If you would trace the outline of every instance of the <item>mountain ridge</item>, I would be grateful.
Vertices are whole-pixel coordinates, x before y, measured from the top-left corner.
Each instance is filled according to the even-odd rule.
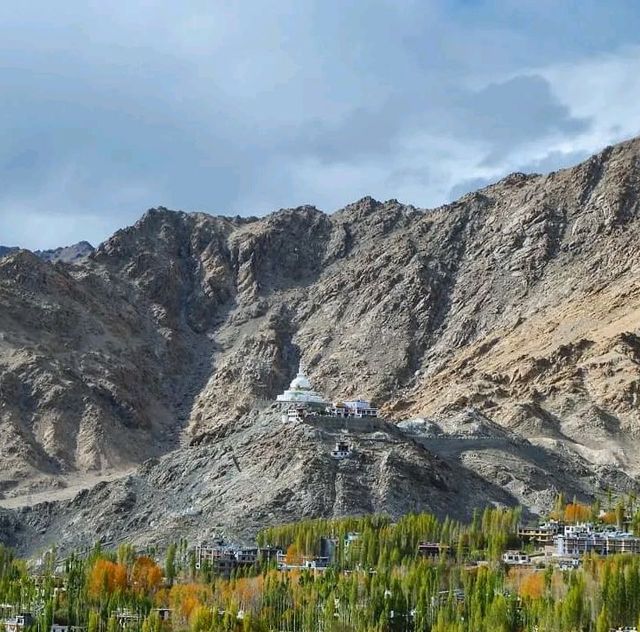
[[[81,260],[93,252],[94,248],[88,241],[82,241],[68,246],[64,246],[46,250],[36,250],[32,253],[44,260],[54,263],[58,261],[66,263],[70,263]],[[0,246],[0,258],[17,252],[23,248],[15,246]]]
[[[487,482],[498,476],[512,501],[540,509],[559,471],[551,465],[555,458],[573,473],[555,487],[584,495],[599,493],[599,485],[632,490],[639,467],[637,393],[640,386],[640,288],[636,279],[640,264],[636,243],[640,232],[640,140],[635,139],[607,149],[575,167],[545,175],[514,174],[438,209],[423,210],[392,200],[379,202],[368,196],[329,215],[309,206],[281,210],[261,218],[233,218],[151,209],[132,226],[118,231],[75,265],[50,264],[22,251],[0,259],[0,298],[7,307],[0,316],[1,449],[8,465],[0,483],[9,496],[45,487],[70,474],[128,468],[197,443],[210,436],[232,436],[256,408],[263,409],[286,387],[302,358],[315,386],[333,399],[362,395],[376,400],[389,420],[425,419],[429,423],[467,427],[466,414],[481,414],[491,428],[506,428],[528,442],[525,450],[503,443],[468,445],[454,453],[443,445],[433,449]],[[499,465],[508,453],[513,474]],[[535,490],[526,480],[536,470]],[[431,440],[407,435],[403,442]]]

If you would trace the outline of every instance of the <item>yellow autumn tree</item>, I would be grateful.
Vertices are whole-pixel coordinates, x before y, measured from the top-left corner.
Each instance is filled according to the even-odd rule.
[[[169,594],[169,599],[172,609],[181,617],[184,622],[188,621],[195,609],[201,607],[210,595],[210,589],[206,586],[200,584],[192,583],[190,584],[174,584],[171,588]]]
[[[155,561],[146,556],[141,556],[135,560],[132,572],[132,581],[135,588],[139,593],[146,594],[151,594],[155,592],[160,585],[162,578],[162,571]]]
[[[539,599],[543,595],[545,586],[544,583],[544,575],[540,572],[532,572],[524,577],[520,585],[519,591],[520,597],[527,597],[531,599]]]
[[[300,564],[302,559],[300,552],[296,544],[292,543],[287,549],[285,560],[287,564]]]
[[[591,509],[589,506],[579,503],[570,503],[565,507],[564,516],[564,521],[571,523],[583,522],[589,519],[591,515]]]
[[[93,598],[98,598],[104,595],[110,595],[117,591],[122,591],[126,589],[127,585],[127,570],[125,566],[105,559],[97,559],[89,571],[87,582],[88,593]]]

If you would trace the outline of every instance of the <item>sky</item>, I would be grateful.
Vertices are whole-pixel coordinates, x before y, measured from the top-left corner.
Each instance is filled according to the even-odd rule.
[[[86,239],[95,245],[154,206],[229,215],[262,215],[278,209],[310,203],[329,213],[368,194],[380,200],[395,198],[422,208],[435,207],[515,171],[545,172],[574,164],[607,145],[640,134],[640,4],[635,0],[229,0],[188,1],[3,0],[0,7],[0,244],[36,249],[56,247]]]

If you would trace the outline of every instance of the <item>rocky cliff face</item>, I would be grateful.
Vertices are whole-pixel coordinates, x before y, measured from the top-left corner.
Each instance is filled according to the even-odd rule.
[[[638,467],[640,356],[640,302],[638,238],[640,234],[640,139],[608,149],[575,168],[543,176],[516,174],[440,209],[428,210],[365,198],[329,216],[311,207],[283,210],[261,218],[228,218],[152,209],[135,226],[120,231],[76,264],[49,263],[22,250],[0,259],[0,419],[5,488],[69,472],[124,468],[221,430],[231,432],[252,409],[263,406],[287,385],[302,357],[315,387],[335,399],[359,394],[376,400],[393,421],[420,418],[441,426],[473,409],[497,429],[505,428],[559,459],[578,460],[582,469],[617,466],[634,476]],[[478,459],[467,458],[467,468],[488,479],[495,452]]]
[[[173,351],[161,331],[152,328],[129,298],[130,288],[100,272],[84,268],[72,270],[60,264],[53,265],[24,250],[0,261],[0,298],[3,308],[0,314],[0,373],[2,476],[7,487],[40,473],[52,475],[75,469],[83,470],[127,465],[166,448],[165,434],[174,427],[175,420],[166,403],[169,363],[164,360]]]

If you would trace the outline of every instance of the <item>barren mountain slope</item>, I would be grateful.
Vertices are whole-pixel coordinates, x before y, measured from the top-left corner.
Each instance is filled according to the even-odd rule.
[[[496,197],[503,184],[492,186],[480,193],[497,201],[471,248],[467,249],[465,271],[459,275],[446,325],[439,339],[423,358],[423,370],[391,407],[396,415],[445,415],[466,406],[477,407],[496,420],[548,446],[560,442],[596,463],[618,463],[634,473],[640,465],[636,455],[640,428],[637,397],[640,375],[640,313],[638,195],[639,172],[638,141],[607,150],[577,168],[533,180],[522,194],[508,199]],[[501,284],[512,280],[522,285],[510,300],[501,300]],[[498,312],[501,317],[487,327],[487,313]],[[471,335],[460,345],[463,324]],[[500,241],[511,243],[509,250]]]
[[[180,344],[175,344],[148,320],[145,308],[134,303],[127,285],[95,268],[74,268],[46,263],[27,251],[22,251],[0,261],[0,399],[0,446],[3,458],[2,479],[7,487],[40,474],[53,475],[73,469],[96,469],[127,466],[151,455],[166,451],[171,446],[164,435],[175,426],[175,416],[167,405],[172,384],[186,354]]]
[[[115,482],[103,483],[67,502],[44,504],[14,512],[13,519],[0,523],[0,537],[25,553],[36,554],[55,544],[59,551],[92,546],[97,539],[109,546],[122,541],[162,546],[176,539],[176,534],[197,543],[221,532],[234,540],[251,541],[260,527],[309,517],[355,515],[376,512],[396,517],[411,511],[427,511],[469,520],[475,507],[487,504],[516,505],[521,483],[544,500],[553,501],[554,476],[546,473],[545,468],[554,468],[554,457],[539,449],[535,455],[539,465],[515,466],[532,447],[514,435],[502,432],[502,443],[493,438],[493,446],[510,454],[511,480],[521,475],[526,479],[513,486],[499,473],[489,482],[457,462],[440,459],[397,426],[382,422],[365,422],[366,427],[354,428],[346,435],[342,422],[331,420],[282,425],[279,412],[268,411],[249,413],[236,424],[233,430],[221,428],[201,438],[190,447],[183,447],[162,458],[145,463],[135,474]],[[583,498],[596,483],[583,463],[565,463],[564,489]],[[353,455],[340,461],[330,456],[336,441],[347,436]],[[457,443],[448,437],[449,446]]]
[[[609,148],[578,167],[545,176],[515,175],[438,210],[421,211],[393,200],[381,204],[367,197],[329,216],[311,207],[280,211],[260,219],[223,218],[157,209],[148,212],[134,227],[120,231],[77,265],[46,263],[23,251],[0,259],[0,420],[5,479],[16,481],[32,474],[127,466],[217,428],[232,428],[252,407],[274,397],[288,383],[301,356],[316,387],[333,398],[359,394],[375,398],[395,420],[427,415],[441,421],[473,405],[499,425],[510,426],[547,449],[584,457],[586,462],[617,462],[635,472],[637,451],[626,449],[637,435],[638,338],[636,267],[638,260],[640,165],[640,140]]]
[[[396,517],[412,511],[426,511],[469,521],[476,507],[521,504],[535,512],[550,507],[560,489],[570,496],[590,501],[594,489],[640,491],[637,483],[613,468],[591,467],[583,458],[570,454],[559,455],[494,425],[479,413],[468,413],[441,426],[414,422],[397,425],[379,420],[346,423],[337,419],[316,419],[307,423],[281,423],[279,412],[270,409],[248,413],[231,428],[223,426],[158,459],[147,461],[134,473],[117,481],[103,482],[65,502],[49,502],[0,515],[0,540],[34,556],[54,545],[60,552],[93,546],[97,539],[109,547],[125,541],[141,545],[163,546],[181,536],[192,542],[205,541],[217,533],[236,541],[252,541],[260,527],[304,518],[383,513]],[[353,455],[341,461],[330,454],[338,440],[347,440]]]

